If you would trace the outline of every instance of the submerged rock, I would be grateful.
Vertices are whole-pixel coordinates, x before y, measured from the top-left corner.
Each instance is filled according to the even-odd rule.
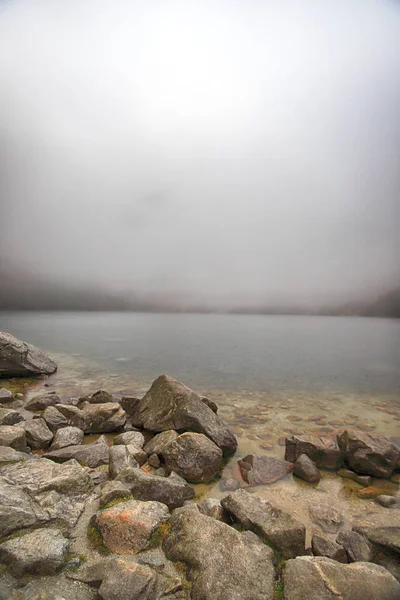
[[[168,477],[163,477],[155,475],[150,475],[144,472],[141,469],[129,468],[121,472],[118,476],[118,480],[128,487],[135,498],[139,500],[152,500],[160,502],[168,506],[170,510],[174,509],[183,505],[185,501],[190,500],[195,497],[195,490],[181,477],[175,473],[171,473]]]
[[[68,551],[69,543],[58,529],[49,528],[47,529],[40,529],[4,543],[0,545],[0,561],[8,565],[11,572],[14,576],[19,577],[26,573],[31,573],[38,575],[51,574],[62,568]]]
[[[375,436],[357,431],[347,431],[347,430],[337,436],[339,446],[344,453],[346,461],[352,469],[358,473],[369,475],[376,477],[390,478],[393,473],[400,458],[400,449],[382,436]]]
[[[293,468],[293,474],[298,477],[312,484],[317,483],[321,480],[321,476],[317,468],[315,463],[306,455],[302,453],[296,461]]]
[[[330,438],[318,437],[310,435],[292,436],[285,439],[285,460],[295,463],[299,457],[303,454],[307,455],[318,467],[323,467],[336,470],[342,466],[344,458],[344,454],[335,441]]]
[[[6,332],[0,332],[0,377],[10,378],[19,376],[26,377],[42,374],[53,374],[57,369],[57,365],[43,352],[34,346],[18,339]]]
[[[172,442],[167,446],[162,455],[165,463],[166,471],[169,473],[173,471],[188,481],[196,483],[207,481],[214,477],[221,470],[223,454],[221,449],[207,437],[202,434],[188,432],[180,435]]]
[[[337,473],[340,477],[350,479],[362,485],[367,487],[371,485],[372,481],[372,477],[364,475],[359,475],[353,471],[352,471],[348,469],[339,469]]]
[[[289,462],[274,458],[274,457],[258,455],[249,455],[238,461],[239,469],[244,480],[251,485],[266,484],[274,482],[291,472],[293,468],[293,464]]]

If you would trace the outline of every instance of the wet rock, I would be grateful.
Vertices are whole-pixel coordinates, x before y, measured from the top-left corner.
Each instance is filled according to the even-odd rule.
[[[69,545],[67,540],[58,529],[49,528],[47,529],[40,529],[17,538],[8,541],[0,545],[0,561],[9,566],[10,571],[14,576],[19,577],[26,573],[32,573],[36,575],[52,574],[62,568],[67,554]]]
[[[350,479],[366,487],[370,486],[372,482],[372,477],[364,475],[359,475],[352,471],[347,469],[339,469],[337,473],[340,477]]]
[[[166,471],[169,473],[173,471],[188,481],[197,483],[207,481],[214,477],[221,470],[223,457],[222,450],[205,435],[197,433],[188,432],[180,435],[172,442],[167,446],[162,455],[165,463]]]
[[[0,388],[0,403],[5,403],[12,402],[14,399],[13,394],[8,390],[4,388]]]
[[[238,480],[234,478],[222,478],[220,482],[220,487],[222,491],[233,491],[237,490],[240,486],[240,484]]]
[[[56,431],[54,438],[50,447],[51,450],[58,450],[70,446],[74,446],[81,445],[84,439],[84,434],[82,430],[76,427],[68,426],[63,428]]]
[[[54,406],[60,403],[60,399],[55,391],[50,391],[36,395],[25,403],[24,410],[34,411],[38,411],[43,410],[50,406]]]
[[[160,524],[168,521],[170,516],[167,506],[158,502],[149,501],[145,502],[131,500],[129,501],[120,503],[113,507],[100,511],[94,515],[91,521],[92,526],[96,528],[101,535],[103,543],[110,551],[116,554],[135,554],[147,547],[148,547],[151,538]]]
[[[235,437],[208,406],[202,402],[199,396],[190,389],[174,379],[166,375],[162,375],[156,379],[144,397],[138,404],[135,413],[131,416],[133,424],[154,432],[159,432],[172,429],[180,431],[191,431],[203,434],[210,438],[225,453],[230,453],[235,451],[237,447],[237,442]]]
[[[192,581],[191,600],[254,600],[273,599],[274,579],[273,552],[250,532],[240,533],[228,525],[200,513],[195,506],[191,505],[176,510],[171,518],[172,529],[163,542],[163,549],[170,560],[183,562],[187,569],[187,577]]]
[[[67,427],[69,424],[68,420],[57,408],[53,407],[48,407],[43,412],[42,416],[46,423],[49,428],[54,432],[61,428]]]
[[[20,422],[24,421],[24,419],[20,414],[18,411],[10,409],[0,407],[0,426],[3,425],[14,425]]]
[[[0,377],[10,378],[19,376],[26,377],[42,374],[51,374],[57,370],[57,365],[43,352],[34,346],[18,339],[6,332],[0,332]]]
[[[84,444],[64,447],[57,450],[52,450],[46,453],[46,458],[62,463],[72,459],[74,459],[83,465],[86,465],[92,468],[109,463],[109,448],[107,440],[104,435],[91,444]]]
[[[218,411],[218,405],[212,400],[208,398],[203,396],[199,396],[201,401],[205,404],[215,413],[219,412]]]
[[[116,436],[113,441],[113,445],[133,445],[141,449],[144,447],[145,439],[142,433],[137,431],[127,431]]]
[[[302,453],[296,461],[293,468],[293,474],[298,477],[310,483],[314,484],[319,482],[321,478],[320,474],[317,468],[315,463],[306,455]]]
[[[274,458],[269,456],[253,455],[249,455],[238,461],[239,469],[244,481],[252,485],[265,484],[274,482],[283,477],[292,471],[293,467],[292,463]]]
[[[33,449],[44,449],[48,447],[53,438],[53,434],[46,424],[43,418],[37,418],[21,423],[21,427],[23,427],[25,431],[27,444]]]
[[[309,557],[303,556],[286,562],[283,566],[283,583],[285,600],[337,600],[342,599],[361,600],[365,598],[372,600],[393,600],[400,597],[400,585],[392,575],[384,568],[373,564],[360,563],[349,565],[345,565],[325,557]]]
[[[161,463],[159,458],[157,454],[151,454],[153,455],[149,456],[148,461],[149,465],[157,469],[160,467]]]
[[[234,520],[240,523],[246,528],[255,532],[278,550],[278,551],[283,558],[292,558],[299,555],[305,554],[305,536],[306,532],[305,527],[290,515],[273,506],[267,501],[250,494],[244,490],[238,490],[221,499],[222,506]]]
[[[144,447],[144,449],[148,455],[155,454],[161,456],[165,449],[171,442],[175,441],[178,435],[176,431],[168,430],[169,431],[164,431],[153,437]]]
[[[110,461],[109,465],[109,469],[110,477],[114,479],[123,470],[128,467],[136,468],[139,466],[134,456],[130,451],[131,446],[118,445],[116,446],[112,446],[109,450]]]
[[[373,558],[372,546],[364,536],[354,531],[345,531],[338,534],[337,538],[337,542],[343,546],[346,552],[349,562],[370,562]]]
[[[127,498],[131,496],[131,491],[123,482],[119,481],[108,481],[103,484],[101,491],[100,502],[100,506],[102,507],[113,500]]]
[[[207,516],[223,522],[228,522],[229,520],[228,516],[226,512],[222,506],[220,500],[215,498],[208,498],[203,500],[197,504],[199,511]]]
[[[390,526],[383,526],[379,527],[373,526],[354,526],[353,530],[367,538],[370,543],[400,555],[400,525],[396,525]]]
[[[17,451],[10,447],[0,446],[0,466],[3,464],[16,462],[28,460],[35,457],[34,455],[21,452]]]
[[[369,486],[361,489],[357,490],[357,496],[362,499],[373,499],[380,495],[382,491],[381,489],[374,486]]]
[[[310,517],[312,521],[316,524],[324,531],[330,533],[336,533],[342,525],[343,521],[343,516],[335,507],[320,503],[318,504],[313,504],[308,507]]]
[[[135,498],[139,500],[152,500],[160,502],[168,506],[170,510],[174,509],[183,505],[185,501],[190,500],[195,497],[195,490],[184,479],[175,473],[171,473],[168,477],[148,474],[139,469],[127,468],[119,474],[118,479],[128,487]]]
[[[345,456],[346,461],[352,469],[358,473],[379,477],[390,478],[394,471],[397,463],[400,457],[400,449],[398,448],[383,436],[375,436],[357,431],[349,431],[347,430],[337,436],[338,443]]]
[[[318,437],[310,435],[299,436],[295,435],[285,439],[285,460],[294,463],[302,454],[306,454],[318,467],[324,467],[328,469],[339,469],[343,463],[344,455],[337,445],[335,441],[330,438]]]
[[[312,549],[314,556],[324,556],[332,559],[342,563],[347,563],[348,561],[346,552],[343,546],[337,543],[332,541],[324,536],[318,534],[314,534],[312,538]]]
[[[4,425],[0,427],[0,446],[8,446],[18,451],[23,452],[27,452],[26,434],[24,428],[17,426],[12,426]]]
[[[400,497],[396,496],[384,495],[380,495],[375,498],[375,499],[378,504],[387,508],[396,507],[400,508]]]

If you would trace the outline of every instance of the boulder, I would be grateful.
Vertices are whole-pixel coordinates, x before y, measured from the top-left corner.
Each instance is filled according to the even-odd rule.
[[[336,533],[340,528],[343,523],[343,516],[335,507],[322,503],[315,503],[308,506],[308,510],[311,520],[324,531],[330,533]]]
[[[84,439],[84,434],[82,430],[76,427],[68,426],[63,428],[56,431],[52,442],[50,448],[52,451],[61,449],[70,446],[74,446],[81,445]]]
[[[170,510],[174,509],[183,505],[185,501],[191,500],[195,495],[194,489],[185,480],[175,473],[171,473],[168,477],[163,477],[155,475],[150,475],[144,472],[140,469],[128,468],[121,472],[118,476],[118,480],[128,487],[135,498],[142,501],[151,500],[160,502],[168,506]]]
[[[26,434],[24,428],[19,426],[14,426],[4,425],[0,427],[0,446],[8,446],[18,451],[23,452],[27,452]]]
[[[343,531],[338,534],[337,538],[337,542],[343,546],[346,552],[349,562],[370,562],[373,558],[373,553],[372,546],[364,536],[354,531]]]
[[[119,445],[113,446],[109,449],[109,455],[110,459],[109,466],[109,471],[110,477],[114,479],[123,470],[128,467],[136,468],[139,466],[134,456],[130,451],[131,446]],[[134,450],[136,448],[133,446]]]
[[[148,455],[157,454],[155,455],[161,456],[167,447],[171,442],[175,441],[178,435],[176,431],[172,430],[168,430],[160,433],[154,436],[144,447],[144,449]]]
[[[400,449],[382,436],[375,436],[357,431],[350,431],[346,430],[337,436],[339,446],[344,454],[346,461],[353,470],[359,473],[376,477],[390,478],[393,473],[400,458]]]
[[[49,391],[36,395],[26,402],[24,406],[25,410],[34,411],[38,411],[43,410],[50,406],[54,406],[60,403],[60,399],[55,391]]]
[[[182,562],[186,565],[188,579],[192,582],[190,598],[194,600],[265,600],[274,598],[274,583],[275,573],[273,563],[273,552],[254,535],[249,532],[240,533],[228,525],[200,513],[195,505],[189,505],[176,510],[171,519],[172,529],[163,542],[163,548],[169,560]]]
[[[61,421],[66,424],[61,426],[73,426],[78,428],[86,432],[86,425],[84,411],[75,406],[62,404],[58,404],[54,407],[61,415],[61,417],[64,417],[65,421]],[[55,420],[55,416],[53,415],[53,420]],[[45,416],[46,410],[43,417],[46,418]]]
[[[285,600],[365,600],[394,600],[400,597],[400,585],[392,575],[384,568],[370,563],[359,563],[346,565],[325,557],[315,557],[303,556],[287,561],[283,566],[282,576]]]
[[[174,379],[166,375],[162,375],[153,382],[151,387],[142,400],[135,404],[136,408],[130,416],[134,425],[142,427],[153,432],[159,432],[167,430],[190,431],[206,435],[226,454],[234,452],[237,447],[237,441],[232,432],[222,423],[218,417],[200,398],[195,392]]]
[[[145,439],[142,433],[137,431],[127,431],[116,436],[113,440],[113,445],[133,445],[137,447],[142,449],[145,443]]]
[[[332,541],[326,537],[318,534],[314,534],[312,538],[312,549],[314,556],[324,556],[332,559],[342,563],[348,563],[347,556],[344,547],[336,542]]]
[[[57,369],[57,365],[43,352],[34,346],[20,340],[8,333],[4,332],[0,332],[0,377],[9,378],[22,376],[27,377],[43,374],[53,374]]]
[[[49,428],[54,432],[61,428],[68,427],[69,423],[68,419],[55,407],[48,407],[43,411],[42,416],[46,423]]]
[[[162,503],[150,501],[144,502],[133,500],[120,503],[113,507],[99,511],[91,518],[91,525],[100,533],[104,546],[114,554],[126,554],[130,555],[138,553],[149,545],[152,536],[160,525],[168,521],[170,516],[168,508]]]
[[[302,454],[296,461],[293,468],[293,474],[311,484],[319,483],[321,476],[315,464],[306,454]]]
[[[239,489],[221,500],[222,506],[234,520],[238,522],[246,529],[252,530],[278,551],[282,558],[292,558],[305,553],[305,539],[306,531],[305,527],[289,514],[273,506],[267,501],[250,494],[243,489]]]
[[[0,403],[5,403],[12,402],[14,399],[13,394],[8,390],[4,388],[0,388]]]
[[[33,449],[44,449],[48,447],[53,438],[53,434],[46,424],[43,418],[37,418],[21,423],[21,427],[23,427],[25,431],[26,437],[26,442],[29,447]]]
[[[126,421],[126,413],[121,407],[119,403],[113,402],[106,402],[108,403],[96,404],[89,404],[85,405],[82,411],[85,424],[85,433],[101,433],[117,431],[123,427]]]
[[[391,526],[354,526],[353,530],[368,539],[369,542],[374,545],[379,547],[379,549],[383,549],[400,555],[400,525],[395,524]]]
[[[147,461],[148,457],[145,451],[141,448],[137,446],[132,444],[127,444],[129,445],[124,446],[129,449],[129,452],[131,456],[133,456],[139,465],[140,466],[144,465]]]
[[[172,442],[167,446],[162,455],[167,473],[175,472],[188,481],[196,483],[207,481],[213,478],[221,470],[223,454],[221,449],[205,435],[197,433],[188,432],[180,435]]]
[[[32,458],[38,458],[34,455],[25,453],[12,449],[14,448],[4,446],[0,446],[0,466],[3,464],[16,462],[28,460]]]
[[[27,573],[32,573],[36,575],[42,575],[54,573],[62,568],[68,551],[69,543],[58,529],[49,528],[47,529],[40,529],[17,538],[8,541],[0,545],[0,561],[9,566],[10,571],[14,576],[19,577]]]
[[[129,488],[123,482],[119,481],[106,481],[102,486],[101,490],[100,501],[100,506],[103,507],[110,502],[114,500],[119,499],[127,498],[131,496],[131,492]]]
[[[73,446],[69,446],[56,450],[51,450],[44,456],[54,461],[61,463],[74,459],[83,465],[94,468],[100,465],[107,464],[109,463],[109,448],[107,440],[105,436],[101,436],[98,440],[90,444],[84,444]]]
[[[83,404],[84,402],[88,402],[94,404],[98,404],[111,402],[115,402],[115,399],[112,394],[104,390],[99,390],[91,394],[79,398],[79,404]]]
[[[38,517],[34,509],[34,505],[29,496],[23,489],[10,483],[6,478],[0,475],[0,538],[4,537],[10,534],[14,531],[34,525],[38,522]]]
[[[18,411],[10,409],[0,407],[0,426],[3,425],[14,425],[23,421],[24,421],[24,419]]]
[[[341,467],[343,463],[344,457],[343,453],[338,446],[335,441],[329,438],[319,437],[310,435],[298,436],[295,435],[285,439],[285,460],[295,463],[299,457],[303,454],[307,455],[318,467],[323,467],[329,469],[337,469]]]
[[[265,484],[274,482],[283,477],[292,471],[293,467],[292,463],[268,456],[253,455],[249,455],[238,461],[240,472],[244,481],[252,485]]]

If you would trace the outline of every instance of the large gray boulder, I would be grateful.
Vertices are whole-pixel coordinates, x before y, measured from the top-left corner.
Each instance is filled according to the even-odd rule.
[[[84,434],[82,430],[76,427],[71,426],[67,426],[56,431],[55,435],[50,447],[52,451],[61,449],[66,447],[71,446],[81,445],[84,439]]]
[[[82,444],[74,446],[69,446],[56,450],[51,450],[44,455],[50,459],[60,463],[73,459],[84,465],[92,468],[109,463],[109,448],[107,440],[105,436],[101,436],[98,440],[90,444]]]
[[[162,375],[155,380],[143,399],[137,402],[131,411],[130,416],[134,425],[142,427],[153,432],[159,432],[173,429],[179,431],[191,431],[204,434],[212,440],[225,454],[233,452],[237,449],[237,442],[235,437],[212,410],[205,404],[195,392],[176,380],[166,375]]]
[[[8,333],[4,332],[0,332],[0,377],[8,378],[15,377],[28,377],[43,374],[53,374],[57,369],[57,365],[43,352],[34,346],[20,340]]]
[[[384,568],[370,563],[356,563],[348,565],[323,557],[314,557],[302,556],[288,561],[284,564],[282,573],[284,592],[284,600],[366,600],[395,600],[400,597],[400,585],[392,575]]]
[[[195,505],[189,505],[176,510],[173,514],[171,521],[172,527],[170,532],[163,542],[163,548],[169,560],[182,562],[186,565],[188,579],[192,582],[191,600],[272,600],[274,596],[274,583],[275,573],[273,563],[273,552],[251,532],[240,533],[228,525],[200,513]]]
[[[62,568],[68,551],[69,543],[58,529],[49,528],[47,529],[40,529],[17,538],[8,541],[0,545],[0,561],[9,566],[10,571],[14,576],[19,577],[27,573],[32,573],[36,575],[52,574]]]
[[[249,455],[238,461],[240,472],[244,481],[252,485],[268,484],[274,482],[287,475],[293,468],[293,464],[289,462],[265,455]]]
[[[43,410],[50,406],[53,406],[60,403],[60,399],[55,391],[48,391],[36,395],[26,402],[24,408],[30,411],[38,411]]]
[[[4,425],[0,427],[0,446],[8,446],[18,451],[23,452],[27,452],[26,434],[24,428],[20,426],[16,425],[14,426]]]
[[[273,506],[267,501],[250,494],[243,489],[239,489],[221,500],[222,506],[235,521],[240,523],[244,528],[255,532],[274,548],[278,551],[282,558],[292,558],[306,553],[305,548],[305,542],[306,530],[304,526],[289,514]]]
[[[221,469],[223,456],[222,450],[213,442],[203,434],[187,432],[180,435],[172,442],[167,446],[162,455],[164,460],[167,473],[175,472],[189,482],[198,483],[207,481],[213,478]]]
[[[21,427],[23,427],[25,431],[26,437],[26,442],[29,447],[33,449],[43,449],[47,448],[52,440],[54,435],[47,425],[43,418],[37,418],[21,423]]]
[[[14,425],[23,421],[25,421],[21,414],[17,411],[12,409],[4,408],[0,406],[0,426],[5,425]]]
[[[122,471],[128,467],[137,468],[139,465],[134,456],[134,453],[130,451],[130,447],[131,448],[135,449],[135,446],[118,445],[112,446],[109,450],[109,455],[110,459],[109,466],[109,471],[110,477],[114,479]]]
[[[299,457],[303,454],[307,455],[318,467],[323,467],[329,469],[337,469],[342,466],[344,458],[344,453],[338,446],[335,440],[325,437],[320,437],[309,435],[298,436],[294,435],[285,439],[285,460],[295,463]]]
[[[352,469],[358,473],[369,475],[376,477],[390,478],[392,475],[400,458],[400,449],[382,436],[373,436],[369,434],[357,431],[350,431],[346,430],[337,436],[339,446],[344,454],[346,461]]]
[[[195,495],[195,490],[181,477],[175,473],[171,473],[168,477],[162,477],[145,473],[141,469],[131,468],[127,468],[118,475],[117,479],[129,488],[132,494],[136,499],[145,501],[150,500],[158,501],[168,506],[170,510],[174,509],[183,505],[185,501],[193,499]]]

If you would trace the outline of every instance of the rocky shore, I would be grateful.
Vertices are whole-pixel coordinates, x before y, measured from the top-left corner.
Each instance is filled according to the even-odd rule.
[[[0,599],[25,600],[36,598],[48,600],[162,600],[340,600],[394,600],[400,597],[400,495],[381,495],[372,478],[400,481],[400,449],[383,437],[345,428],[335,439],[304,435],[287,436],[282,459],[259,453],[235,458],[237,439],[218,416],[218,406],[169,376],[161,374],[143,397],[115,397],[110,391],[98,390],[77,398],[61,399],[55,391],[46,390],[21,403],[8,389],[0,389]],[[371,510],[371,518],[344,525],[343,516],[325,499],[309,506],[309,515],[316,528],[310,533],[302,522],[256,493],[282,478],[294,476],[317,488],[326,468],[357,483],[359,499],[379,504],[388,517],[380,520]],[[3,377],[51,374],[58,367],[45,354],[7,334],[0,334],[0,372]],[[219,486],[223,498],[202,498],[197,492],[197,485],[212,481]],[[222,469],[228,460],[235,463],[230,477],[221,477]]]

